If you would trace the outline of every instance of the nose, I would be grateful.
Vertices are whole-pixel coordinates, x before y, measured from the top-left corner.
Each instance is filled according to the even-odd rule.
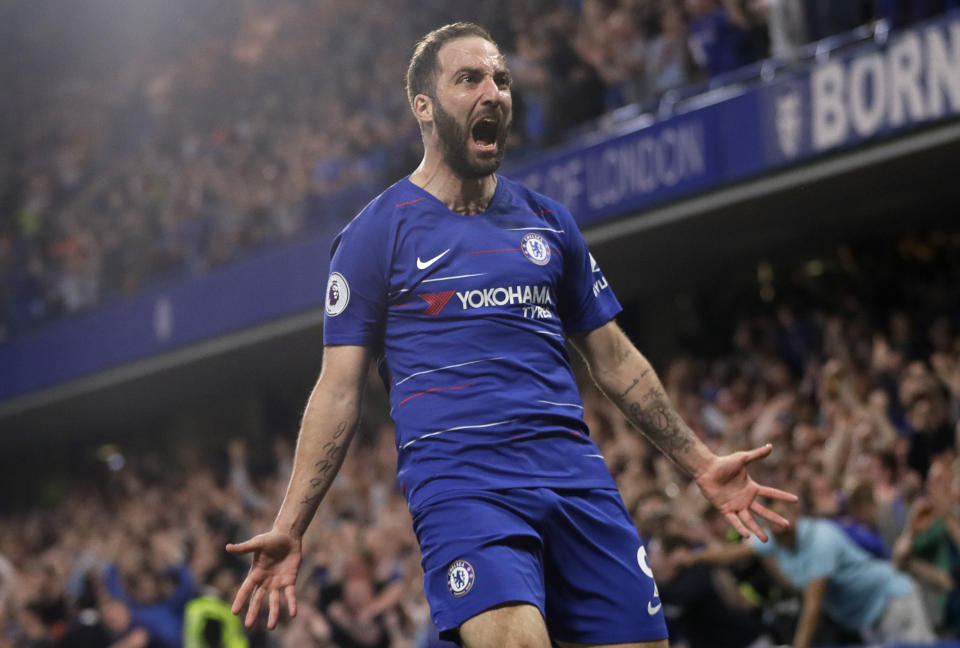
[[[503,99],[502,93],[504,92],[497,84],[491,75],[486,75],[481,85],[481,102],[485,105],[499,105]]]

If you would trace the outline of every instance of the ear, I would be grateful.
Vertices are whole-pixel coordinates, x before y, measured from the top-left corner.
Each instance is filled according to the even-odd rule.
[[[433,122],[433,100],[425,94],[419,94],[414,97],[412,108],[417,119],[421,124]]]

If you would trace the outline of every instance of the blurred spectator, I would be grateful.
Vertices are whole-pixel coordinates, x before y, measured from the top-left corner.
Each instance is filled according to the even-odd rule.
[[[0,102],[0,141],[11,154],[0,159],[0,206],[13,216],[0,222],[0,339],[25,333],[58,317],[94,308],[105,295],[133,293],[160,275],[205,272],[269,243],[337,227],[384,180],[393,180],[417,143],[415,126],[397,86],[414,37],[455,13],[443,3],[252,2],[237,10],[181,0],[139,3],[92,0],[47,17],[41,3],[13,3],[0,8],[1,25],[35,25],[33,30],[6,29],[0,64],[16,102]],[[664,371],[668,391],[687,420],[710,445],[733,451],[767,439],[775,443],[776,476],[788,490],[808,483],[812,510],[832,521],[805,519],[797,543],[812,529],[844,555],[856,555],[830,525],[838,520],[873,550],[893,547],[893,561],[922,585],[930,619],[945,638],[960,634],[957,434],[960,420],[960,236],[932,231],[860,254],[852,247],[839,248],[821,280],[726,318],[703,335],[724,335],[719,356],[685,354]],[[79,484],[50,497],[57,505],[0,516],[0,646],[168,646],[180,643],[187,602],[194,582],[211,583],[245,565],[229,562],[222,544],[268,525],[290,471],[290,441],[279,438],[274,453],[255,453],[252,439],[230,443],[225,462],[177,442],[176,461],[159,462],[144,448],[130,453],[127,465],[88,489]],[[767,29],[773,56],[788,58],[803,41],[847,29],[871,17],[863,2],[688,0],[691,29],[680,1],[610,0],[562,4],[483,0],[470,8],[482,22],[489,16],[510,63],[525,111],[517,116],[515,139],[534,148],[557,142],[610,107],[658,95],[754,59]],[[404,500],[396,491],[392,428],[372,409],[364,444],[353,449],[304,547],[310,568],[300,613],[273,639],[287,646],[428,645],[437,640],[422,591],[422,576]],[[666,608],[686,625],[691,646],[698,632],[686,615],[691,600],[721,600],[735,611],[723,618],[733,646],[755,631],[757,620],[731,602],[750,600],[777,641],[788,641],[772,629],[797,616],[794,595],[757,561],[725,575],[682,564],[686,546],[738,541],[721,516],[708,511],[687,478],[652,451],[584,378],[584,416],[640,529],[668,552],[652,558]],[[136,5],[154,12],[155,25],[136,40],[122,31],[97,39],[104,14],[122,24]],[[957,3],[876,2],[874,17],[888,17],[895,26]],[[218,625],[200,612],[201,635],[213,640]],[[265,645],[261,627],[247,637],[251,646]],[[371,402],[385,399],[379,387],[371,387]]]
[[[954,634],[960,632],[960,511],[956,505],[960,500],[960,473],[954,456],[938,458],[931,466],[927,497],[915,502],[908,525],[894,547],[894,560],[915,575],[918,580],[927,587],[928,599],[932,616],[938,624],[951,629]]]
[[[190,566],[179,554],[181,549],[171,546],[176,541],[162,535],[158,542],[167,545],[158,549],[169,554],[161,560],[166,564],[161,570],[154,564],[129,564],[137,558],[129,559],[126,574],[121,574],[120,568],[114,564],[107,565],[104,575],[104,583],[110,595],[125,605],[130,610],[131,624],[135,627],[142,627],[158,645],[173,648],[180,645],[183,632],[183,609],[194,593],[194,581]]]
[[[537,28],[529,31],[522,31],[516,35],[515,52],[506,54],[508,66],[515,83],[513,88],[514,100],[523,105],[521,110],[515,110],[513,136],[516,137],[518,132],[523,143],[541,146],[546,140],[548,101],[547,88],[549,81],[549,74],[545,66],[547,50],[547,41],[545,33]]]
[[[231,604],[239,584],[231,567],[222,565],[211,573],[202,594],[187,603],[184,612],[183,648],[247,648],[249,643],[239,617],[231,613]]]
[[[0,41],[0,70],[13,101],[0,105],[0,141],[10,154],[0,161],[0,207],[14,216],[0,225],[0,339],[18,336],[56,318],[92,309],[106,296],[135,293],[159,277],[204,273],[269,244],[337,229],[383,185],[406,173],[419,145],[417,129],[396,80],[402,78],[411,43],[428,28],[457,19],[474,19],[493,29],[513,70],[516,113],[511,144],[526,154],[561,142],[607,111],[631,102],[650,108],[662,93],[729,72],[767,55],[789,59],[803,42],[854,27],[877,15],[898,25],[957,4],[956,0],[827,2],[823,0],[599,0],[523,3],[487,0],[467,5],[399,1],[387,4],[263,2],[217,10],[185,0],[148,0],[132,6],[116,0],[91,0],[52,14],[37,8],[44,3],[12,3],[2,9],[3,25],[20,25]],[[107,17],[118,27],[105,39],[100,28]],[[352,37],[345,37],[341,24],[350,24]]]
[[[791,60],[795,59],[801,46],[807,43],[806,29],[803,0],[753,0],[751,9],[767,23],[770,46],[770,55],[774,58],[782,60]]]
[[[907,421],[910,431],[910,440],[907,460],[909,467],[918,472],[922,477],[926,477],[931,463],[935,457],[953,447],[955,439],[955,432],[949,418],[948,403],[942,388],[924,367],[908,368],[908,376],[901,384],[901,389],[907,392],[914,377],[926,384],[916,392],[908,392],[904,401],[907,407]]]
[[[882,248],[903,249],[904,239],[863,250],[837,249],[843,262],[803,289],[817,295],[799,299],[785,285],[777,289],[783,300],[740,311],[726,323],[711,317],[711,330],[730,332],[725,352],[711,357],[685,353],[665,365],[664,384],[680,410],[709,445],[733,451],[768,440],[776,444],[769,480],[794,491],[802,485],[811,510],[827,519],[804,522],[797,529],[797,542],[825,524],[844,523],[872,547],[893,547],[893,562],[919,582],[929,617],[943,637],[957,637],[957,522],[960,482],[956,438],[960,409],[957,374],[960,345],[954,314],[943,324],[942,304],[956,303],[960,272],[960,235],[935,232],[910,239],[912,249],[923,250],[924,263],[885,258]],[[59,505],[0,517],[0,550],[10,567],[0,567],[0,592],[7,592],[6,612],[0,605],[0,646],[175,646],[188,614],[182,604],[197,597],[174,593],[189,582],[216,584],[246,567],[223,552],[224,543],[270,524],[267,513],[279,504],[289,474],[292,449],[289,439],[215,441],[216,452],[206,453],[182,441],[166,441],[162,435],[149,440],[153,446],[166,445],[172,459],[160,460],[151,449],[132,450],[91,488],[77,482],[59,496]],[[383,645],[413,647],[439,645],[422,590],[422,574],[405,502],[396,488],[394,434],[385,412],[383,387],[370,383],[366,424],[304,543],[305,574],[297,619],[282,619],[282,630],[270,639],[287,646]],[[651,561],[667,613],[687,627],[686,641],[693,645],[702,630],[684,610],[691,597],[717,597],[734,611],[723,617],[731,642],[741,641],[735,626],[751,637],[759,626],[775,643],[790,642],[801,606],[796,593],[758,560],[728,570],[689,569],[682,560],[687,546],[742,546],[721,515],[708,508],[690,480],[629,429],[622,415],[582,377],[584,416],[642,534],[650,540]],[[861,283],[850,289],[844,270],[852,259],[869,275],[894,274],[883,290],[925,283],[924,298],[908,309],[889,304],[871,309],[852,297],[868,289]],[[913,425],[934,410],[953,435],[930,453],[926,478],[909,464]],[[903,404],[932,394],[943,402],[925,412],[908,409],[900,431],[893,423]],[[841,554],[863,556],[836,527],[825,535]],[[846,644],[849,636],[825,617],[818,624],[824,637]],[[243,630],[250,646],[265,646],[265,629]],[[204,621],[198,628],[212,639],[218,624]],[[18,586],[8,586],[12,567]]]
[[[704,564],[691,564],[689,557],[692,547],[689,541],[680,536],[668,536],[651,548],[650,565],[657,576],[660,598],[664,603],[664,612],[670,631],[672,644],[685,643],[691,648],[744,648],[756,644],[762,630],[761,622],[746,610],[743,603],[738,607],[729,604],[717,589],[711,569]]]
[[[737,69],[752,61],[752,54],[747,32],[749,25],[748,17],[735,0],[728,0],[721,4],[719,0],[686,0],[687,10],[690,16],[689,31],[690,48],[696,62],[711,78]]]
[[[645,97],[656,97],[671,89],[679,88],[688,84],[692,81],[694,73],[693,60],[689,51],[687,27],[683,12],[679,6],[672,4],[666,4],[661,12],[660,31],[648,44],[645,53],[646,78],[649,83]]]
[[[874,487],[872,483],[866,482],[857,485],[850,494],[846,501],[847,515],[839,519],[839,524],[849,538],[861,548],[876,558],[883,559],[890,559],[890,550],[885,544],[877,529],[877,504],[874,498]]]
[[[106,642],[99,644],[111,648],[156,648],[165,644],[153,640],[146,628],[134,625],[130,609],[120,601],[112,600],[106,600],[102,606],[103,628],[106,632]],[[96,645],[94,642],[103,638],[87,636],[83,639],[91,643],[75,644],[89,646]]]
[[[807,648],[812,644],[821,610],[842,626],[852,631],[862,633],[864,640],[872,642],[904,641],[916,643],[933,642],[935,638],[925,613],[915,585],[908,577],[895,571],[890,563],[870,557],[831,522],[798,516],[793,506],[781,506],[774,502],[771,508],[791,521],[791,526],[783,530],[774,530],[772,538],[766,544],[753,537],[749,543],[705,550],[694,557],[698,562],[705,563],[735,561],[749,555],[773,556],[778,566],[793,583],[804,592],[803,608],[792,645],[796,648]]]
[[[578,36],[578,50],[585,61],[589,62],[597,72],[604,84],[604,110],[615,109],[627,103],[637,102],[645,98],[645,83],[644,74],[645,44],[639,28],[630,12],[625,8],[618,8],[608,3],[606,9],[590,9],[596,7],[603,7],[604,3],[593,0],[584,4],[584,15]]]
[[[557,144],[565,133],[573,127],[601,115],[604,110],[604,89],[602,81],[595,68],[581,57],[570,44],[567,34],[559,30],[549,34],[544,64],[550,76],[548,87],[548,107],[545,144]]]

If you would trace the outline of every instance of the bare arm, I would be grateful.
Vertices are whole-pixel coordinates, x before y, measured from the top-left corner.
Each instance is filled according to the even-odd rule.
[[[342,464],[359,419],[364,384],[366,380],[369,355],[365,348],[357,346],[333,346],[325,348],[323,366],[320,377],[308,401],[302,421],[294,459],[294,467],[284,500],[273,527],[297,537],[302,537],[314,515],[319,504],[332,483]]]
[[[805,589],[803,607],[794,638],[793,648],[808,648],[811,644],[815,633],[826,592],[830,581],[827,576],[811,581]]]
[[[716,544],[694,552],[691,555],[691,562],[698,564],[703,564],[715,566],[724,566],[734,564],[746,560],[754,555],[753,551],[748,542],[742,542],[735,544]]]
[[[758,495],[796,502],[796,496],[780,490],[756,484],[745,470],[748,464],[769,454],[772,447],[768,445],[748,452],[739,452],[723,457],[715,456],[682,420],[670,402],[659,379],[647,360],[635,347],[615,322],[611,321],[592,331],[574,336],[574,342],[586,361],[599,388],[649,440],[696,480],[704,495],[720,510],[731,525],[744,537],[749,537],[751,531],[766,542],[767,536],[750,513],[755,513],[782,527],[787,527],[787,521],[758,502]]]
[[[908,556],[904,561],[900,568],[910,574],[919,582],[923,584],[936,589],[941,592],[948,593],[954,589],[955,583],[949,571],[939,568],[928,561],[912,556]]]
[[[643,434],[686,472],[695,477],[705,470],[714,456],[681,419],[672,406],[658,377],[649,363],[613,321],[587,334],[573,337],[575,344],[588,364],[593,378],[600,390],[623,411],[626,416]]]
[[[266,595],[269,603],[268,628],[275,627],[278,619],[281,593],[285,596],[290,616],[296,615],[295,583],[301,556],[301,539],[342,464],[348,447],[356,429],[369,359],[368,350],[358,346],[330,346],[325,348],[321,373],[307,404],[302,421],[294,461],[294,467],[282,505],[271,530],[239,544],[227,544],[227,550],[237,554],[253,552],[254,558],[249,574],[239,589],[232,608],[237,615],[249,601],[245,624],[251,627]]]

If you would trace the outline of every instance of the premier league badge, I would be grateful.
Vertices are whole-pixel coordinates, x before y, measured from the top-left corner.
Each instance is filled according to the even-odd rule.
[[[550,261],[551,251],[548,241],[541,235],[535,232],[531,232],[524,235],[521,241],[521,249],[524,255],[532,262],[541,266],[545,265]]]
[[[332,317],[336,316],[343,312],[349,302],[350,292],[346,279],[339,272],[335,272],[330,275],[328,282],[325,304],[325,310],[327,314]]]
[[[448,587],[452,595],[458,598],[467,594],[471,589],[475,581],[475,574],[474,569],[471,564],[463,560],[457,560],[452,563],[448,569]]]

